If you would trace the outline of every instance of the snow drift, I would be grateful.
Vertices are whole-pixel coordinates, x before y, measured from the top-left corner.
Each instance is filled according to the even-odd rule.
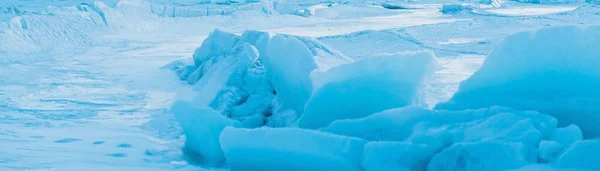
[[[355,118],[360,118],[387,109],[400,107],[410,105],[418,105],[421,95],[420,87],[423,87],[423,80],[431,71],[435,61],[433,53],[429,52],[418,52],[414,53],[400,53],[368,58],[336,67],[324,72],[314,72],[312,76],[312,80],[314,92],[308,101],[303,113],[298,122],[298,127],[315,129],[325,127],[335,120]]]
[[[541,29],[537,31],[519,33],[508,37],[493,50],[485,61],[481,69],[468,79],[461,83],[459,90],[450,101],[436,105],[436,109],[460,110],[486,107],[497,105],[523,110],[535,110],[555,116],[561,125],[575,124],[581,127],[585,135],[589,137],[600,135],[600,114],[600,88],[600,59],[600,48],[596,48],[600,41],[600,27],[596,26],[579,27],[575,26],[561,26]]]

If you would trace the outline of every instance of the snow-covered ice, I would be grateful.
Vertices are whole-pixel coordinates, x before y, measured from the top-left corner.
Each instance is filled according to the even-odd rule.
[[[429,0],[425,1],[383,0],[359,1],[279,0],[4,0],[0,2],[0,170],[508,170],[598,170],[598,98],[598,41],[600,10],[595,0]]]

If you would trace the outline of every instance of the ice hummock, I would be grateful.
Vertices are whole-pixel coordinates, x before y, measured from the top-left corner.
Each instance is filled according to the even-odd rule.
[[[194,86],[198,94],[188,102],[178,102],[173,107],[173,111],[181,121],[186,137],[186,149],[194,153],[208,165],[218,165],[223,159],[221,149],[213,145],[218,143],[219,131],[225,126],[233,126],[249,128],[254,128],[266,125],[273,126],[286,126],[291,125],[302,111],[306,102],[303,97],[308,98],[312,93],[312,83],[309,76],[313,70],[324,70],[352,60],[326,47],[315,39],[310,38],[285,35],[273,35],[269,33],[256,31],[246,31],[241,36],[218,30],[214,30],[193,54],[193,65],[181,67],[173,66],[181,79]],[[207,117],[213,117],[220,121],[213,123],[208,119],[202,120]],[[202,110],[191,107],[182,107],[182,104],[202,107]],[[185,113],[185,108],[190,108],[190,113]]]
[[[435,64],[435,59],[433,53],[429,52],[413,52],[409,53],[404,53],[390,54],[367,58],[351,63],[345,64],[335,67],[323,72],[313,72],[312,76],[312,80],[314,91],[306,104],[304,111],[298,122],[298,127],[314,129],[324,127],[335,120],[346,119],[361,118],[386,109],[395,108],[411,105],[421,105],[422,90],[424,79],[432,71]]]
[[[315,70],[325,70],[341,64],[351,62],[351,58],[346,57],[338,52],[330,49],[317,40],[311,38],[277,34],[275,35],[269,33],[256,31],[246,31],[241,36],[231,33],[215,30],[206,38],[201,47],[197,48],[193,56],[194,66],[182,67],[177,71],[181,79],[196,85],[206,102],[200,103],[207,104],[229,116],[238,116],[233,108],[238,105],[243,105],[249,103],[258,103],[251,100],[260,101],[272,105],[271,100],[275,98],[275,112],[289,110],[299,114],[303,112],[306,101],[312,93],[312,83],[310,79],[310,73]]]
[[[269,37],[268,33],[254,32],[247,32],[240,36],[215,29],[203,43],[201,47],[196,50],[193,56],[194,61],[194,65],[181,68],[178,72],[181,79],[195,85],[199,95],[194,100],[195,105],[208,106],[219,112],[223,115],[241,121],[256,115],[268,115],[271,110],[271,102],[274,96],[274,91],[266,76],[265,69],[259,60],[260,50],[255,47],[261,45],[261,41],[258,41],[262,36]]]
[[[596,147],[583,138],[586,129],[575,122],[557,129],[558,122],[565,121],[551,109],[543,110],[543,102],[537,96],[548,90],[564,90],[552,95],[571,98],[582,94],[560,87],[542,87],[543,91],[525,87],[516,90],[504,84],[525,80],[529,84],[523,75],[536,77],[538,72],[559,75],[560,71],[579,71],[569,73],[570,78],[552,77],[549,81],[574,79],[583,82],[577,76],[591,72],[597,62],[582,64],[575,62],[565,62],[558,56],[563,52],[541,53],[547,46],[578,55],[573,57],[591,60],[596,49],[589,49],[589,42],[572,37],[555,36],[554,39],[574,41],[579,51],[545,42],[532,45],[526,42],[538,42],[557,31],[567,32],[567,36],[573,36],[582,30],[572,31],[573,27],[559,27],[540,31],[533,36],[528,33],[521,33],[511,37],[493,51],[483,68],[474,76],[461,85],[461,91],[450,102],[438,105],[436,109],[419,108],[419,89],[435,60],[432,52],[398,53],[381,56],[365,56],[359,60],[347,57],[311,38],[251,31],[246,32],[240,36],[215,30],[195,54],[196,65],[190,66],[192,72],[182,72],[182,78],[195,80],[195,86],[203,94],[191,102],[196,105],[208,107],[197,113],[212,114],[201,117],[221,115],[214,124],[197,120],[182,124],[186,137],[190,136],[194,144],[187,143],[185,147],[216,163],[224,161],[233,169],[248,170],[448,170],[499,170],[525,168],[543,167],[596,168],[595,164],[588,161],[573,162],[577,157],[594,155],[583,149]],[[477,89],[492,90],[475,92],[496,93],[486,99],[476,98],[461,101],[461,93],[470,94],[468,85],[476,85]],[[513,98],[523,92],[531,93],[524,102],[533,106],[523,106]],[[530,57],[526,54],[509,52],[526,50],[540,52],[541,56]],[[508,72],[498,74],[489,68],[508,68]],[[298,116],[297,128],[268,128],[263,126],[282,127],[294,127]],[[213,126],[204,129],[194,128],[202,124]],[[486,77],[480,84],[468,82]],[[511,40],[524,47],[512,47]],[[495,74],[500,76],[481,76],[482,73]],[[523,65],[513,60],[530,62]],[[208,140],[197,137],[212,137]],[[212,146],[202,146],[203,142]],[[553,104],[555,108],[562,105]],[[562,65],[555,64],[559,60]]]
[[[521,110],[534,110],[549,114],[556,117],[561,125],[575,124],[583,130],[585,136],[591,137],[600,135],[600,126],[596,123],[600,122],[600,88],[600,60],[598,60],[600,49],[596,47],[600,42],[600,26],[560,26],[541,29],[537,31],[519,33],[508,37],[493,50],[485,61],[481,69],[468,79],[461,83],[459,90],[450,101],[436,105],[436,109],[445,109],[454,110],[473,109],[498,105]]]

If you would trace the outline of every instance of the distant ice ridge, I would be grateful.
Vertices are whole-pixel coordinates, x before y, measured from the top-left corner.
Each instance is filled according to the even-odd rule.
[[[96,1],[88,0],[82,1],[68,0],[57,2],[49,2],[40,0],[37,5],[26,6],[22,8],[15,5],[0,6],[0,54],[0,58],[7,58],[23,60],[24,56],[32,56],[32,54],[39,54],[46,55],[55,50],[57,54],[70,53],[74,51],[85,49],[95,43],[94,39],[108,32],[120,34],[127,33],[149,32],[166,28],[175,29],[173,24],[186,23],[185,28],[195,25],[201,25],[208,31],[224,24],[235,25],[241,17],[252,18],[258,18],[270,15],[277,15],[282,13],[274,9],[274,2],[253,0],[243,1],[228,1],[224,4],[220,1],[210,1],[219,4],[199,4],[195,1],[194,5],[187,6],[171,4],[166,4],[162,1],[156,0],[118,0]],[[215,16],[227,15],[231,18],[207,18],[200,20],[194,20],[186,17],[192,17]],[[67,48],[70,52],[61,52]]]

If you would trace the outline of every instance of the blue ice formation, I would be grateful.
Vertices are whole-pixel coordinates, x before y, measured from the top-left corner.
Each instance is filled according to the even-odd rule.
[[[200,93],[198,97],[189,102],[178,102],[173,109],[187,136],[186,147],[208,165],[225,165],[238,170],[472,170],[528,170],[561,168],[580,169],[600,169],[599,165],[593,159],[598,157],[598,141],[583,138],[596,136],[600,129],[594,124],[599,122],[598,110],[600,93],[600,63],[598,59],[600,39],[600,27],[561,26],[516,34],[508,37],[492,51],[479,71],[461,84],[458,92],[447,102],[439,104],[433,109],[422,108],[422,95],[420,91],[435,60],[432,52],[408,52],[356,59],[347,57],[311,38],[251,31],[238,35],[215,30],[194,54],[195,64],[178,70],[181,78],[194,85]]]
[[[508,37],[494,49],[486,59],[481,69],[467,80],[461,83],[459,90],[450,101],[436,105],[436,109],[460,110],[467,109],[474,109],[496,105],[522,110],[533,110],[549,114],[557,118],[560,125],[577,124],[587,136],[600,136],[600,114],[600,88],[600,62],[599,58],[600,50],[597,46],[600,42],[600,27],[596,26],[579,27],[573,26],[560,26],[541,29],[537,31],[519,33]]]

